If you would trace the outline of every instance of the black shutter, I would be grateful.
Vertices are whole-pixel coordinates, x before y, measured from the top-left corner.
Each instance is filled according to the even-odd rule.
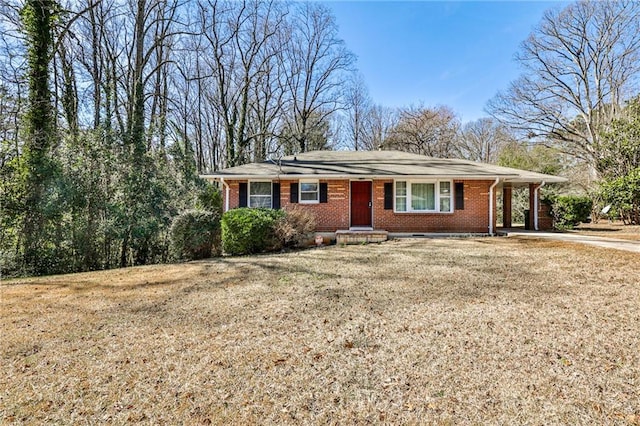
[[[244,183],[239,183],[239,207],[247,207],[247,195],[248,185],[245,181]]]
[[[319,191],[320,189],[319,199],[320,203],[327,203],[328,201],[328,185],[325,181],[324,183],[320,183],[320,184]]]
[[[456,182],[455,185],[455,209],[458,210],[464,210],[464,183],[462,182]]]
[[[387,182],[389,183],[384,183],[384,209],[387,210],[392,210],[393,208],[393,183],[391,182]]]
[[[290,186],[290,203],[298,203],[298,183],[291,183]]]
[[[272,185],[272,208],[275,209],[280,209],[281,205],[280,204],[280,183],[278,182],[273,182]]]

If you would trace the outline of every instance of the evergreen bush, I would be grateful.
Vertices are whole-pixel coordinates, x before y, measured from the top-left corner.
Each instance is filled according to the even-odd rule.
[[[268,209],[264,208],[238,208],[227,211],[222,217],[221,223],[223,251],[228,254],[235,255],[258,253],[266,251],[278,250],[282,247],[282,243],[277,237],[275,233],[275,226],[278,220],[285,216],[285,212],[281,210]]]
[[[199,209],[205,210],[213,212],[222,212],[222,195],[220,191],[213,185],[209,183],[205,183],[201,189],[197,192],[196,207]]]
[[[570,229],[582,222],[586,222],[590,217],[593,205],[593,201],[589,197],[569,195],[567,196],[556,196],[550,198],[551,206],[551,214],[554,220],[554,227],[557,229]]]
[[[606,179],[602,182],[601,191],[601,195],[604,201],[611,205],[610,217],[618,217],[622,219],[625,224],[631,224],[635,225],[640,224],[640,167],[639,167],[627,173],[627,175],[612,179]]]
[[[170,248],[173,258],[180,260],[194,260],[207,258],[211,257],[215,242],[219,233],[220,225],[219,215],[214,212],[198,210],[189,210],[180,214],[173,220],[170,232]]]

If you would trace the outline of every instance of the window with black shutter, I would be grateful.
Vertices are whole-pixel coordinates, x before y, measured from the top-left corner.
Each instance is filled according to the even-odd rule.
[[[391,182],[387,182],[389,183],[384,183],[384,209],[387,210],[392,210],[393,208],[393,183]]]
[[[280,209],[281,206],[280,201],[280,183],[278,182],[273,182],[272,185],[272,208],[275,209]]]
[[[246,182],[242,182],[240,183],[239,184],[239,207],[247,207],[247,193],[248,185]]]
[[[325,181],[324,183],[320,183],[320,203],[327,203],[328,201],[328,185]]]
[[[464,210],[464,183],[462,182],[456,182],[455,185],[455,210]]]

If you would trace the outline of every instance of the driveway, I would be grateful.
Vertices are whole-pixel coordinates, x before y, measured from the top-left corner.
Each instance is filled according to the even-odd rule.
[[[601,247],[640,253],[640,241],[627,240],[585,235],[563,233],[545,232],[517,230],[504,230],[499,233],[508,237],[521,237],[538,238],[579,243]]]

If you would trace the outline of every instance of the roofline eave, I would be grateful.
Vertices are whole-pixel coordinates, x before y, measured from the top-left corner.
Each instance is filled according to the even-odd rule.
[[[497,175],[493,174],[481,175],[422,175],[396,174],[374,175],[346,174],[298,174],[294,175],[290,174],[248,175],[209,174],[211,175],[199,175],[200,178],[208,180],[217,180],[221,179],[228,180],[265,180],[269,179],[286,180],[309,179],[323,179],[327,180],[336,179],[347,179],[351,180],[366,179],[375,179],[379,180],[386,179],[441,179],[464,180],[491,180],[500,179],[506,181],[514,181],[521,177],[516,175]],[[535,180],[536,183],[542,180]]]
[[[568,182],[568,178],[559,177],[550,175],[550,176],[530,178],[524,178],[520,177],[508,179],[505,180],[505,183],[516,183],[520,184],[533,183],[540,183],[545,182],[548,184],[559,183],[563,183]]]

